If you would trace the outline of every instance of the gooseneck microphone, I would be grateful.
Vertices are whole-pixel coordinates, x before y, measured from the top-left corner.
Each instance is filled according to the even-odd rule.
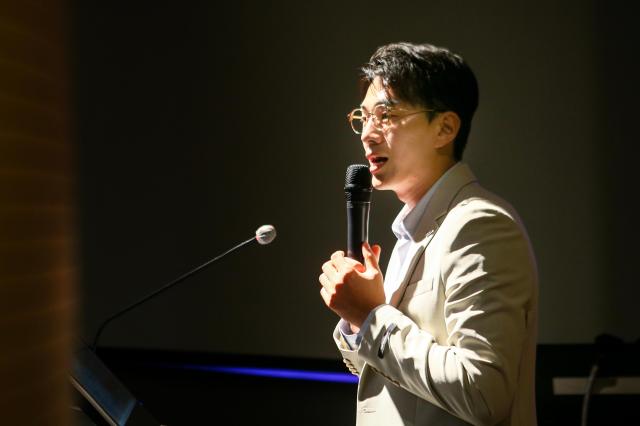
[[[265,245],[270,243],[276,238],[276,231],[273,225],[263,225],[257,229],[254,236],[247,240],[233,247],[220,255],[193,269],[155,291],[115,313],[103,321],[97,331],[93,341],[92,350],[96,350],[100,336],[107,324],[129,311],[170,288],[174,286],[226,256],[228,254],[255,240],[261,245]]]
[[[372,191],[371,176],[368,166],[360,164],[354,164],[347,167],[345,182],[345,192],[347,216],[347,256],[364,264],[364,259],[362,253],[362,242],[368,242],[369,213],[370,209]]]

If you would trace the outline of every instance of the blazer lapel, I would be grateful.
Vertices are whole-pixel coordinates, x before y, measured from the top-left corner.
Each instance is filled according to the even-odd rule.
[[[427,206],[424,214],[415,229],[411,231],[413,241],[419,241],[419,245],[417,249],[413,254],[410,261],[410,265],[397,290],[393,294],[389,304],[397,307],[404,296],[406,288],[411,279],[420,260],[424,253],[426,248],[437,232],[440,225],[444,220],[456,197],[464,187],[477,181],[477,180],[467,165],[463,163],[458,163],[454,167],[450,174],[443,177]]]
[[[420,241],[418,248],[412,256],[406,275],[402,278],[402,282],[398,288],[393,294],[390,303],[393,306],[397,307],[404,296],[406,288],[414,273],[416,267],[426,248],[433,238],[439,225],[439,221],[435,221],[432,228],[428,231],[422,241]],[[443,218],[444,214],[440,217]]]

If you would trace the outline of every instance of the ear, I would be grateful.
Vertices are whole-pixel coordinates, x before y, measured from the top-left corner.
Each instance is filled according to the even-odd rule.
[[[460,129],[461,123],[460,117],[454,111],[445,111],[439,115],[438,120],[439,125],[437,137],[436,148],[441,148],[452,142],[456,137]]]

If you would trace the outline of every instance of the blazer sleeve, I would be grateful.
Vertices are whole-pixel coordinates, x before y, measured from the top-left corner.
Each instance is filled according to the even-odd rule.
[[[359,356],[357,350],[352,350],[347,343],[342,335],[340,331],[340,323],[338,323],[335,328],[333,334],[334,341],[342,355],[343,361],[351,373],[357,376],[361,373],[364,362]]]
[[[515,391],[523,343],[526,335],[528,305],[531,301],[536,272],[527,237],[520,225],[505,211],[487,204],[471,202],[462,214],[456,213],[447,225],[446,236],[441,243],[440,285],[437,291],[444,291],[443,313],[446,326],[446,342],[436,342],[433,332],[421,328],[410,318],[394,307],[386,305],[376,311],[370,326],[363,335],[358,355],[380,373],[399,386],[472,424],[487,425],[498,423],[508,415]]]

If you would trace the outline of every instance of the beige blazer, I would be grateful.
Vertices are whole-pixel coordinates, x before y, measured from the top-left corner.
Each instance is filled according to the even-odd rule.
[[[408,272],[389,304],[377,307],[356,351],[349,350],[336,326],[334,338],[349,369],[359,377],[357,400],[357,425],[460,425],[470,423],[476,425],[536,425],[534,380],[537,325],[537,268],[526,232],[517,214],[509,204],[479,186],[469,167],[461,164],[446,176],[433,195],[413,238],[421,243]]]

